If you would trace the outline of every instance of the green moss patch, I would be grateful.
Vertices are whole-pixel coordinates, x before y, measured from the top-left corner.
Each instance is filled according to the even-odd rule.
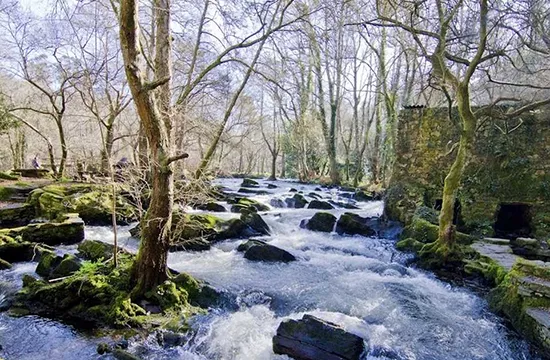
[[[34,279],[25,279],[23,289],[17,293],[12,309],[26,313],[63,320],[81,327],[139,328],[148,329],[185,324],[186,317],[201,311],[200,308],[190,305],[191,299],[199,293],[201,284],[188,275],[180,275],[163,283],[145,295],[145,299],[131,299],[130,295],[131,289],[130,274],[134,258],[131,254],[119,254],[119,266],[115,268],[112,261],[102,262],[84,261],[78,269],[59,281],[51,282]],[[150,314],[142,303],[143,300],[158,307],[161,313]],[[55,269],[73,257],[66,255]],[[57,261],[55,257],[50,257],[45,261],[51,265]]]
[[[47,186],[33,191],[30,195],[28,201],[35,209],[37,216],[49,219],[55,219],[64,214],[73,212],[78,213],[83,220],[88,224],[95,225],[109,225],[112,221],[113,198],[111,186],[105,186],[81,184],[57,184]],[[117,222],[120,224],[127,224],[138,219],[136,210],[125,197],[119,195],[115,198]]]

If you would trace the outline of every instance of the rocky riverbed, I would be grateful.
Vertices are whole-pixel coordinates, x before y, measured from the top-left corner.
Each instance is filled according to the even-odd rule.
[[[333,324],[352,335],[351,340],[363,339],[364,359],[538,359],[537,355],[496,316],[489,311],[486,301],[467,289],[453,286],[438,280],[432,274],[407,266],[409,256],[394,249],[400,227],[380,220],[384,203],[351,192],[281,181],[242,185],[241,179],[222,179],[215,182],[234,196],[228,201],[217,201],[218,206],[200,210],[187,209],[191,215],[214,215],[223,221],[242,218],[250,204],[234,199],[242,195],[260,205],[257,212],[269,230],[265,233],[255,233],[211,241],[201,252],[174,248],[169,257],[171,269],[188,273],[207,282],[221,293],[220,301],[207,312],[190,319],[187,333],[155,333],[145,338],[136,336],[121,345],[134,355],[145,359],[285,359],[287,355],[276,355],[273,350],[273,338],[278,334],[288,335],[289,329],[278,331],[281,323],[311,317]],[[80,331],[59,322],[35,316],[12,317],[3,312],[0,316],[0,357],[7,359],[108,359],[114,354],[98,355],[96,350],[98,343],[118,344],[122,338],[106,338]],[[24,274],[35,275],[37,262],[16,262],[11,268],[0,271],[0,302],[5,302],[9,294],[21,287]],[[85,226],[85,238],[110,243],[113,237],[111,228],[103,226]],[[130,252],[137,250],[138,240],[130,235],[131,224],[120,228],[120,243]],[[56,254],[75,254],[78,248],[76,244],[54,246]],[[320,211],[331,214],[322,216],[318,227],[310,220]],[[215,232],[226,229],[220,225]]]

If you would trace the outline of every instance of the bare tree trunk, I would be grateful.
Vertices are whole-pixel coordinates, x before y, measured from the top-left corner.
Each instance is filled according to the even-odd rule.
[[[114,140],[114,129],[111,123],[111,125],[105,127],[106,133],[105,135],[104,146],[101,151],[101,172],[106,174],[109,170],[110,162]]]
[[[61,152],[61,157],[59,165],[59,168],[55,174],[60,177],[63,177],[65,172],[65,166],[68,155],[68,150],[66,142],[64,130],[62,122],[63,118],[63,114],[58,114],[58,119],[57,117],[56,122],[58,129],[58,133],[60,138]]]
[[[242,81],[240,86],[233,96],[225,112],[224,117],[212,142],[205,155],[202,159],[195,175],[196,178],[201,178],[208,167],[211,159],[217,147],[225,128],[233,109],[235,106],[249,79],[253,72],[262,50],[264,44],[267,38],[261,41],[255,55]]]
[[[281,160],[281,168],[280,177],[284,179],[285,177],[286,179],[286,168],[285,157],[285,153],[286,152],[282,151]]]
[[[152,182],[151,193],[151,203],[142,222],[142,240],[132,272],[132,280],[134,284],[133,296],[138,297],[163,282],[167,277],[167,255],[170,244],[169,232],[171,227],[173,203],[173,183],[172,162],[185,157],[182,155],[171,157],[171,149],[170,88],[171,64],[170,0],[155,0],[157,18],[155,22],[157,33],[156,38],[155,81],[151,83],[146,80],[146,74],[140,52],[138,6],[137,0],[122,0],[120,8],[120,38],[127,78],[144,132],[148,139]],[[157,96],[153,93],[156,88]]]

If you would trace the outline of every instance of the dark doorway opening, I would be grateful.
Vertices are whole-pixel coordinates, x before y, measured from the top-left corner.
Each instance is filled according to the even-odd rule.
[[[531,207],[526,204],[516,203],[514,204],[501,204],[497,214],[494,226],[495,235],[498,237],[510,239],[515,239],[519,237],[530,237],[532,232],[531,225],[532,218]]]
[[[455,225],[462,226],[461,211],[461,204],[458,198],[455,202],[454,206],[453,223]],[[434,203],[434,207],[433,208],[438,211],[441,211],[442,207],[442,199],[436,199]]]

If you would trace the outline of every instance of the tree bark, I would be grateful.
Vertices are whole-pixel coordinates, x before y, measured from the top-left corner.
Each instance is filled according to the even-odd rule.
[[[167,277],[167,256],[170,243],[169,233],[173,206],[173,177],[171,161],[171,122],[169,108],[170,75],[171,68],[170,4],[170,0],[156,0],[154,4],[157,10],[155,23],[157,32],[156,43],[155,78],[163,83],[157,87],[157,97],[154,92],[155,88],[146,79],[146,72],[140,49],[138,7],[138,0],[122,0],[120,8],[120,38],[126,74],[143,130],[148,142],[152,185],[151,190],[151,203],[142,222],[142,236],[140,248],[132,270],[133,296],[138,297],[163,282]]]
[[[457,90],[456,98],[459,116],[462,122],[462,131],[456,156],[448,174],[445,179],[442,200],[442,207],[439,219],[439,240],[441,244],[450,249],[454,244],[454,235],[455,231],[453,223],[454,210],[457,194],[467,161],[471,153],[475,135],[476,123],[476,118],[471,109],[470,102],[469,90],[467,85],[461,84]]]
[[[68,154],[68,150],[66,142],[64,130],[62,122],[63,118],[63,114],[58,114],[58,117],[56,118],[56,122],[60,139],[61,151],[61,157],[58,170],[54,173],[60,178],[64,176],[65,170],[65,166]]]
[[[105,127],[106,133],[105,135],[104,146],[101,151],[101,172],[105,174],[109,171],[110,161],[114,140],[114,128],[110,122],[109,125]]]

